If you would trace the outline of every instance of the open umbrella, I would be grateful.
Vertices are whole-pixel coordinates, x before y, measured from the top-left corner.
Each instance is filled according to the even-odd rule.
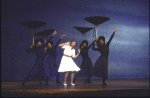
[[[33,34],[36,36],[41,36],[45,37],[45,44],[46,42],[46,37],[48,36],[56,30],[54,29],[48,29],[50,30],[46,30]]]
[[[95,25],[94,26],[94,28],[96,24],[96,36],[95,36],[97,39],[97,26],[109,20],[111,18],[100,16],[94,16],[90,17],[87,17],[83,19],[85,20]],[[95,32],[95,29],[94,30]]]
[[[74,27],[74,28],[83,34],[84,34],[91,30],[92,29],[94,28],[88,27]]]
[[[33,44],[34,42],[34,31],[39,28],[45,25],[47,25],[47,23],[46,22],[38,21],[24,21],[20,23],[22,25],[26,27],[31,29],[33,32]]]
[[[94,28],[88,27],[73,27],[82,33],[84,34],[85,33],[91,30],[92,29]]]

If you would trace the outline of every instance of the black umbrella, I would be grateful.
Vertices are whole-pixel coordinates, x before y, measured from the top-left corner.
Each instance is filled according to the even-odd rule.
[[[74,28],[83,34],[84,34],[91,30],[92,29],[94,28],[88,27],[74,27]]]
[[[98,25],[103,23],[109,20],[111,18],[100,16],[94,16],[90,17],[87,17],[83,19],[95,25]]]
[[[46,22],[38,21],[24,21],[20,23],[22,25],[28,28],[32,29],[33,33],[33,44],[34,42],[34,30],[35,30],[45,25],[47,25],[47,23]]]
[[[88,27],[73,27],[76,29],[80,32],[84,34],[85,33],[91,30],[92,29],[94,28]]]
[[[48,36],[56,30],[54,29],[51,29],[43,31],[33,34],[36,36],[41,36],[45,37],[45,44],[46,42],[46,37]]]
[[[94,16],[90,17],[87,17],[83,19],[85,20],[93,24],[94,24],[94,27],[96,24],[96,39],[97,37],[97,26],[109,20],[111,18],[100,16]],[[95,29],[94,28],[94,30],[95,30]]]

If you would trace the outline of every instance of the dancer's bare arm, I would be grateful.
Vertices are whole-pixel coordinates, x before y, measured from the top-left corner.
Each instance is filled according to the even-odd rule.
[[[78,53],[73,57],[72,58],[74,59],[78,57],[80,53],[80,49],[78,49]]]
[[[70,45],[70,41],[68,41],[68,42],[57,45],[60,47],[63,47],[64,45],[69,46]]]

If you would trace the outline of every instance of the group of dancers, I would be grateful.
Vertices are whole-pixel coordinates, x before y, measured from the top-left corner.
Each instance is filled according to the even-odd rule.
[[[56,31],[54,31],[54,32],[50,38],[46,43],[47,44],[42,45],[43,41],[43,39],[42,38],[38,38],[26,51],[27,53],[34,52],[36,55],[36,60],[30,71],[27,75],[22,84],[22,87],[30,77],[35,77],[39,80],[39,84],[42,85],[42,80],[44,80],[46,81],[46,85],[50,85],[48,84],[48,80],[54,78],[52,77],[56,76],[56,83],[60,83],[59,78],[61,72],[65,72],[64,80],[63,85],[66,86],[67,86],[67,78],[70,71],[71,75],[71,81],[70,85],[76,85],[74,84],[77,79],[79,75],[87,77],[83,84],[85,85],[87,83],[91,83],[91,81],[90,79],[93,75],[103,78],[102,83],[102,85],[108,85],[105,83],[105,79],[108,79],[108,61],[109,49],[109,45],[116,31],[118,31],[116,27],[108,42],[105,45],[105,37],[103,36],[98,37],[100,38],[96,38],[88,47],[88,42],[87,40],[83,40],[80,45],[77,54],[75,54],[75,49],[73,48],[77,46],[77,43],[74,41],[69,41],[65,43],[59,44],[62,38],[66,36],[65,34],[61,36],[57,43],[53,47],[53,43],[51,40],[56,33]],[[99,51],[101,54],[99,58],[96,61],[94,65],[95,66],[92,66],[92,62],[88,54],[88,50],[92,47],[92,50],[97,51]],[[63,55],[59,67],[56,62],[57,52],[56,50],[57,46],[58,46],[63,49],[64,49]],[[79,68],[73,60],[73,59],[77,58],[80,54],[82,58],[82,62],[80,67]],[[74,72],[78,72],[77,73],[74,79]],[[98,48],[95,48],[95,45],[96,43]]]

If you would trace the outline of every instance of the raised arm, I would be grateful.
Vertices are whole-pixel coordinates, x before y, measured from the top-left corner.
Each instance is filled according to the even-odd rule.
[[[110,46],[109,45],[115,33],[113,31],[113,33],[110,38],[108,42],[107,41],[106,46]]]
[[[117,26],[114,31],[109,40],[106,44],[106,46],[109,46],[110,43],[113,37],[114,37],[115,31],[119,31],[117,30]]]
[[[58,45],[61,49],[64,45],[64,43],[60,44]]]
[[[47,40],[52,40],[53,36],[52,36]]]
[[[92,49],[92,50],[97,51],[100,49],[96,48],[95,49],[95,44],[93,44]]]
[[[94,43],[96,41],[94,41],[86,48],[90,49],[90,48]]]
[[[100,50],[98,48],[94,48],[95,44],[98,40],[98,38],[96,38],[92,47],[92,50],[96,51]]]
[[[48,39],[51,40],[52,39],[55,34],[56,36],[56,30],[55,30],[51,37]]]
[[[67,46],[69,46],[71,42],[69,40],[68,42],[57,45],[61,48],[66,45]]]
[[[66,36],[66,34],[65,34],[61,36],[59,40],[54,47],[54,48],[58,48],[57,47],[60,42],[62,38]]]
[[[99,39],[97,38],[88,46],[88,50],[94,43],[97,43],[95,42]]]

